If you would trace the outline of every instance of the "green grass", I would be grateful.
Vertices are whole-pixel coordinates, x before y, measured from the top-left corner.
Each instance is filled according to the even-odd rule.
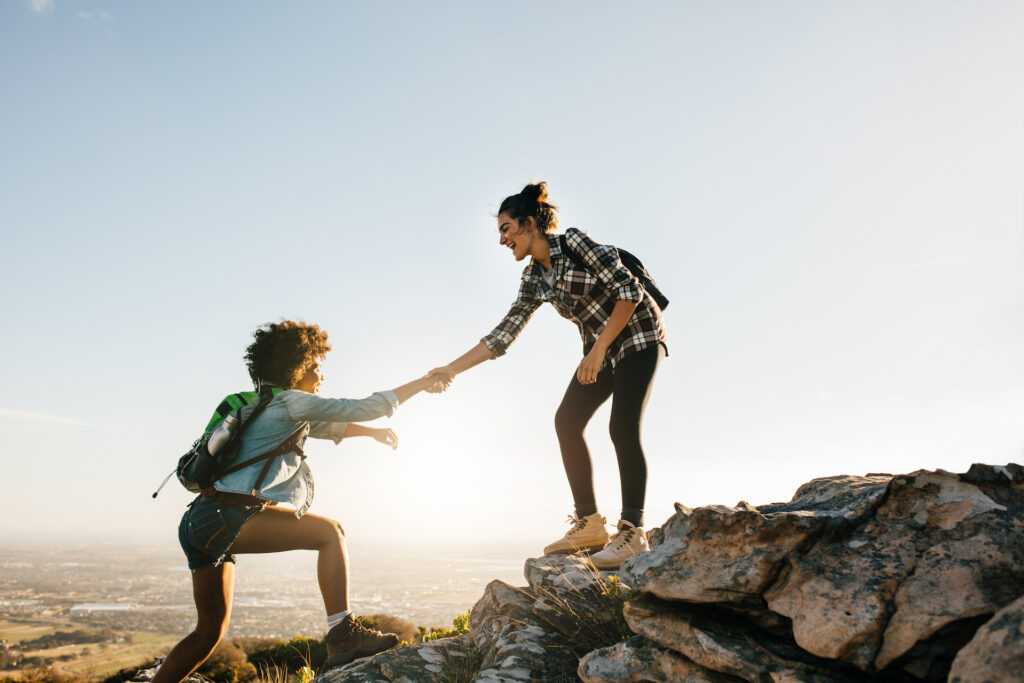
[[[25,651],[26,655],[54,660],[62,655],[75,655],[74,659],[66,661],[52,661],[52,667],[60,672],[88,678],[102,678],[116,673],[122,669],[146,663],[156,656],[164,654],[180,639],[181,634],[165,634],[145,632],[133,633],[133,642],[108,643],[104,649],[100,643],[68,644],[57,647]],[[0,620],[0,638],[13,643],[28,641],[60,631],[73,631],[83,628],[81,624],[59,619],[36,618],[31,621]],[[17,674],[12,671],[0,671],[6,677]]]
[[[142,664],[151,660],[156,656],[165,654],[179,640],[178,636],[163,636],[164,640],[154,640],[144,643],[131,643],[110,644],[105,651],[94,645],[90,649],[90,655],[66,662],[55,662],[54,667],[66,672],[88,677],[102,678],[116,673],[122,669]],[[85,646],[70,646],[80,650]]]
[[[73,630],[80,627],[69,621],[54,619],[44,619],[40,618],[30,622],[22,621],[0,620],[0,639],[12,642],[19,642],[49,635],[61,630]]]

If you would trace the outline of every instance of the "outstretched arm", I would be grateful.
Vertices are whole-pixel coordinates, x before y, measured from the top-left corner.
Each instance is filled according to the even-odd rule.
[[[398,446],[398,441],[396,433],[391,428],[374,428],[355,423],[349,424],[345,433],[345,437],[352,437],[365,436],[373,438],[382,444],[390,446],[396,450]]]
[[[437,380],[427,375],[400,386],[392,390],[397,397],[399,404],[403,403],[410,398],[420,392],[433,386]]]
[[[482,340],[465,353],[447,365],[436,368],[430,371],[429,376],[443,375],[450,379],[459,374],[487,360],[495,358],[495,356]]]
[[[496,358],[504,354],[509,346],[513,343],[542,302],[537,298],[528,282],[521,283],[517,298],[500,323],[486,336],[468,351],[447,365],[436,368],[428,374],[438,381],[429,391],[445,390],[453,377],[485,361]]]

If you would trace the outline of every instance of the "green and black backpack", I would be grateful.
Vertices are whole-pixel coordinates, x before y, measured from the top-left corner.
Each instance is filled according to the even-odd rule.
[[[258,391],[247,391],[229,395],[219,404],[201,436],[195,441],[189,451],[180,457],[176,467],[153,494],[154,499],[171,476],[175,475],[187,490],[198,493],[214,484],[219,478],[265,459],[264,476],[273,457],[295,448],[282,449],[291,439],[278,448],[240,463],[234,462],[238,455],[246,428],[270,403],[284,388],[265,385]]]

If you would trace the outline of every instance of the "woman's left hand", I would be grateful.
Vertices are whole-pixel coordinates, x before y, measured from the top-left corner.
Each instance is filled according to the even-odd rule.
[[[372,435],[372,438],[385,445],[391,446],[393,450],[398,448],[398,443],[397,434],[391,428],[383,428],[381,429],[375,429]]]
[[[595,382],[604,360],[604,352],[599,350],[595,346],[583,359],[579,365],[577,372],[577,379],[581,384],[586,385]]]

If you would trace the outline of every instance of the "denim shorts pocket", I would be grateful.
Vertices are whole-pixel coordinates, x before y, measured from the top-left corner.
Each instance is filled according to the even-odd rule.
[[[229,532],[228,525],[218,505],[200,504],[194,507],[186,522],[186,530],[187,538],[194,547],[215,555],[223,554],[234,539],[234,535]]]

